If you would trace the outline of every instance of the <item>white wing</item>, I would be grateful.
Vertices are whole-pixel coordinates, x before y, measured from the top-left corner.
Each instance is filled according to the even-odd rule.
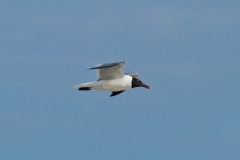
[[[118,62],[114,63],[109,63],[97,65],[96,67],[90,68],[91,69],[97,69],[97,78],[98,82],[100,80],[104,80],[120,78],[124,76],[124,73],[122,71],[122,67],[127,63],[125,62]]]
[[[134,78],[137,78],[138,74],[139,73],[125,73],[125,75],[128,75]]]

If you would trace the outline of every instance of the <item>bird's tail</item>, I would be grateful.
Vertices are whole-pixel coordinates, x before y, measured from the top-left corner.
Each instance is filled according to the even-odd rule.
[[[89,88],[93,87],[93,83],[95,82],[91,82],[82,84],[74,85],[73,84],[72,88],[79,88],[77,89],[84,88]]]

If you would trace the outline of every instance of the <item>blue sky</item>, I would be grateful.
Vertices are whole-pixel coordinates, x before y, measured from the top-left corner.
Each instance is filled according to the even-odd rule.
[[[0,89],[0,148],[1,152],[0,159],[14,160],[19,159],[29,160],[56,159],[60,160],[69,159],[166,159],[200,160],[205,159],[239,159],[240,137],[240,108],[239,92],[240,68],[240,13],[239,8],[240,2],[236,0],[222,1],[147,1],[143,0],[121,1],[73,1],[0,1],[0,28]],[[122,69],[126,72],[137,72],[140,79],[152,89],[137,88],[123,93],[115,97],[109,98],[110,93],[97,91],[81,92],[70,87],[73,85],[92,81],[96,79],[95,71],[85,70],[100,63],[112,62],[125,61],[129,63]]]

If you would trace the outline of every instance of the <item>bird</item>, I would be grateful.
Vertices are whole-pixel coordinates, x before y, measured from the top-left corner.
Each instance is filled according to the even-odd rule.
[[[92,70],[96,69],[97,75],[97,80],[93,82],[90,82],[82,84],[74,85],[73,88],[76,88],[81,91],[97,90],[100,91],[109,91],[113,93],[109,96],[112,97],[118,95],[127,90],[137,87],[143,87],[149,89],[150,89],[150,87],[142,82],[140,81],[142,80],[137,79],[138,73],[123,73],[122,69],[123,67],[127,62],[116,62],[112,63],[108,63],[100,64],[96,66],[89,69],[87,70]]]

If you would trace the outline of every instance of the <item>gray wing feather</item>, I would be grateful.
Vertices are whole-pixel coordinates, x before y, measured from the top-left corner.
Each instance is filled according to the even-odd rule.
[[[123,63],[125,64],[128,62],[116,62],[114,63],[110,63],[100,64],[94,67],[90,68],[90,70],[93,69],[98,69],[107,68],[119,65]]]

